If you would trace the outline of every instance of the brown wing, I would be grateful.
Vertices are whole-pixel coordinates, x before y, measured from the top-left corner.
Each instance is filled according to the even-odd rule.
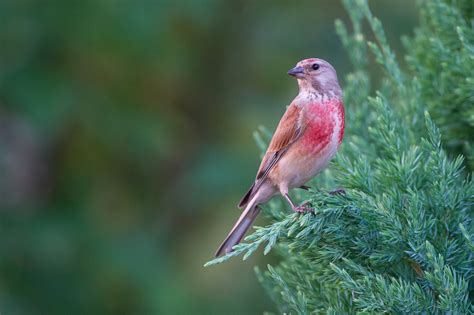
[[[266,178],[271,169],[272,169],[288,149],[291,144],[302,134],[302,127],[300,123],[301,109],[292,103],[287,109],[287,110],[280,121],[262,161],[257,174],[255,182],[244,197],[243,197],[238,206],[241,207],[245,206]]]

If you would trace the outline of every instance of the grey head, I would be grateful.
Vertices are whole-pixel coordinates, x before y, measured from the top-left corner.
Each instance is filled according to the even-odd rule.
[[[314,92],[320,94],[329,95],[333,94],[339,97],[343,94],[342,93],[338,80],[336,71],[330,63],[320,58],[311,58],[302,60],[296,64],[296,66],[288,71],[288,74],[296,78],[297,78],[300,92]]]

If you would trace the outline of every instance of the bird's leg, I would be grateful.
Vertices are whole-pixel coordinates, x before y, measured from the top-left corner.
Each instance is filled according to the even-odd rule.
[[[290,198],[288,193],[284,194],[285,199],[286,199],[294,211],[299,213],[312,212],[313,210],[312,208],[307,205],[307,203],[303,203],[302,205],[296,206]]]
[[[345,194],[345,190],[342,188],[337,188],[339,189],[335,189],[328,192],[330,195],[334,195]],[[311,190],[311,187],[304,185],[301,186],[297,188],[299,188],[307,191]]]
[[[293,209],[296,207],[294,203],[292,201],[288,194],[285,194],[284,196],[285,198],[288,202],[292,208]]]

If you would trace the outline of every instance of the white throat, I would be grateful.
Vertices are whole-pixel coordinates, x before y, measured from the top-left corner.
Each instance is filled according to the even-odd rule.
[[[335,92],[331,90],[325,93],[318,91],[311,87],[311,88],[307,89],[309,88],[300,89],[299,93],[295,99],[297,101],[296,104],[300,104],[302,105],[308,103],[315,102],[319,102],[323,103],[329,101],[333,99],[340,99],[339,95],[335,93]]]

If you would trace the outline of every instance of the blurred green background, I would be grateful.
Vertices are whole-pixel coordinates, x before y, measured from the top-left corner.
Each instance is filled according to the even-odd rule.
[[[339,1],[149,1],[48,1],[0,0],[0,313],[8,314],[256,314],[274,308],[254,276],[253,265],[265,266],[272,258],[258,255],[245,262],[239,260],[206,269],[202,267],[225,236],[239,214],[235,206],[252,181],[259,162],[259,153],[251,134],[260,124],[272,129],[297,91],[296,83],[285,72],[302,58],[317,56],[329,60],[338,70],[341,81],[349,70],[349,62],[334,31],[334,19],[347,17]],[[374,12],[382,21],[393,46],[401,53],[400,35],[411,33],[417,19],[413,0],[371,2]]]

